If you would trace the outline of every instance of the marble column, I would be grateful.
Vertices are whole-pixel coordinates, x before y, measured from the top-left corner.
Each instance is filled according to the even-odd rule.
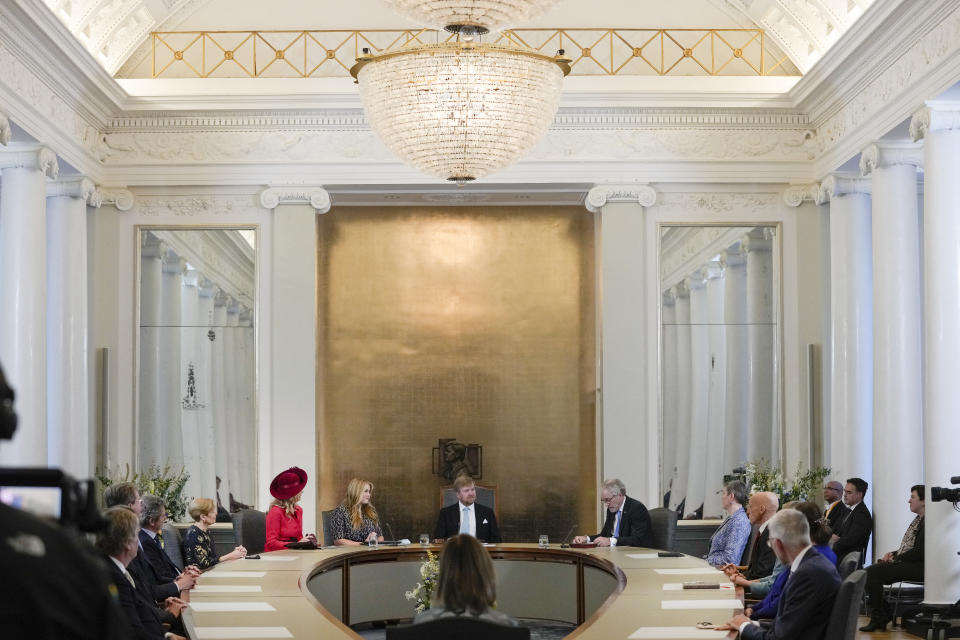
[[[691,315],[690,292],[686,283],[678,283],[674,288],[677,329],[677,421],[675,435],[678,444],[676,457],[677,477],[671,496],[671,508],[678,509],[685,500],[688,490],[688,480],[690,453],[690,440],[692,411],[690,389],[692,377],[691,372]],[[690,503],[684,503],[684,515],[691,511]]]
[[[726,327],[726,378],[724,413],[724,427],[723,470],[725,474],[747,462],[747,437],[749,386],[745,383],[749,379],[747,354],[748,344],[746,295],[747,287],[745,258],[737,248],[724,251],[721,255],[721,265],[724,269],[723,286],[723,316]]]
[[[741,250],[746,260],[746,299],[748,378],[749,397],[747,415],[747,458],[752,461],[765,459],[776,465],[779,461],[779,443],[773,436],[775,429],[774,410],[774,344],[772,240],[764,230],[755,229],[741,239]]]
[[[661,456],[661,493],[665,494],[670,491],[675,479],[677,471],[676,460],[678,444],[675,434],[678,410],[677,351],[677,331],[674,294],[672,288],[662,294],[661,312],[662,338],[661,366],[662,383]]]
[[[0,244],[0,318],[0,358],[7,380],[16,393],[16,406],[20,425],[13,440],[0,447],[0,465],[43,466],[47,465],[46,346],[47,237],[46,208],[46,178],[58,178],[57,158],[49,148],[36,145],[11,145],[0,153]]]
[[[910,487],[923,482],[921,321],[922,301],[920,258],[920,213],[918,209],[917,167],[922,166],[923,146],[907,142],[878,141],[863,150],[860,162],[861,174],[872,180],[873,355],[873,468],[884,472],[874,474],[872,485],[874,504],[886,506],[874,512],[874,549],[881,554],[899,547],[903,533],[914,516],[905,506]]]
[[[87,282],[87,207],[95,191],[95,184],[87,178],[78,177],[47,183],[47,315],[46,338],[48,449],[48,465],[60,468],[77,478],[92,476],[93,440],[89,422],[89,398]]]
[[[829,201],[831,312],[830,335],[830,388],[829,451],[828,464],[833,470],[833,477],[843,479],[856,476],[869,481],[872,477],[872,404],[873,382],[871,209],[870,180],[831,175],[820,184],[819,202]],[[864,501],[869,508],[872,502],[872,493],[868,491]]]
[[[724,315],[723,310],[724,295],[723,270],[718,261],[713,261],[705,267],[707,283],[709,365],[708,435],[706,445],[704,516],[722,514],[721,497],[716,491],[722,481],[724,474],[730,471],[724,469],[724,460],[720,452],[724,451],[725,419],[726,360],[726,328],[723,322]]]
[[[960,163],[960,102],[930,101],[911,121],[910,130],[915,140],[923,139],[924,151],[923,274],[923,359],[924,472],[927,487],[948,486],[949,478],[960,474],[958,459],[957,420],[960,415],[960,395],[956,386],[960,377],[960,334],[957,330],[957,320],[960,316],[960,218],[957,209],[960,198],[960,180],[956,174]],[[925,577],[925,605],[936,607],[952,604],[960,593],[960,516],[948,502],[932,502],[928,493],[926,502]]]

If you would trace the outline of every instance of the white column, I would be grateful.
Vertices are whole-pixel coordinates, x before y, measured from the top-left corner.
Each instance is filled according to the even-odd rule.
[[[239,376],[243,363],[238,356],[238,326],[239,305],[233,298],[229,298],[226,304],[226,318],[224,334],[225,388],[225,412],[228,438],[227,447],[229,462],[229,485],[237,498],[242,502],[246,502],[241,495],[244,484],[243,473],[244,466],[242,458],[245,454],[240,444],[239,435],[241,431],[239,424],[241,418],[239,384]]]
[[[242,430],[242,451],[256,451],[255,421],[255,379],[254,375],[256,362],[254,349],[255,345],[253,325],[254,312],[244,306],[238,315],[238,337],[239,349],[238,358],[243,363],[240,369],[241,414],[239,423]],[[251,502],[256,491],[256,484],[253,477],[255,462],[250,455],[241,455],[243,477],[246,482],[240,487],[244,497],[240,501]]]
[[[861,154],[861,173],[872,180],[873,355],[873,468],[883,472],[874,474],[872,484],[875,505],[885,505],[874,512],[874,549],[881,554],[898,547],[903,534],[913,517],[907,508],[894,508],[905,503],[911,486],[923,482],[922,411],[922,372],[920,238],[920,215],[918,209],[917,167],[922,166],[923,148],[917,144],[880,141],[867,147]]]
[[[56,178],[58,174],[57,158],[49,148],[33,145],[17,145],[0,152],[0,169],[2,173],[2,188],[0,194],[0,310],[0,363],[4,368],[7,380],[16,393],[16,409],[19,415],[19,426],[12,442],[0,446],[0,465],[43,466],[47,465],[46,376],[46,229],[46,176]]]
[[[161,299],[159,335],[159,388],[157,408],[157,423],[159,427],[154,434],[140,433],[140,465],[154,461],[162,466],[168,461],[179,461],[183,459],[181,435],[182,392],[180,380],[186,381],[186,363],[181,362],[181,339],[180,335],[183,273],[186,263],[171,249],[163,257],[163,267],[161,277]],[[153,441],[151,449],[149,443],[148,438]]]
[[[741,250],[746,260],[746,308],[748,347],[748,386],[749,390],[747,436],[748,459],[752,461],[765,459],[776,465],[779,461],[779,446],[775,447],[773,410],[774,406],[773,361],[774,354],[773,325],[772,242],[763,230],[754,230],[741,239]]]
[[[720,485],[724,475],[730,469],[724,469],[724,459],[721,453],[724,449],[726,362],[726,329],[723,322],[724,316],[723,308],[724,296],[723,270],[717,260],[706,267],[707,289],[709,349],[709,369],[708,434],[706,447],[704,517],[722,514],[721,498],[716,490]]]
[[[220,490],[221,499],[225,507],[229,509],[228,498],[230,494],[228,449],[230,436],[227,422],[226,405],[226,365],[225,356],[226,332],[226,306],[227,296],[221,291],[216,294],[214,300],[213,327],[215,338],[212,347],[212,381],[211,396],[212,418],[214,429],[214,464],[215,476],[219,476],[222,482]]]
[[[957,330],[957,320],[960,316],[960,249],[960,216],[957,209],[960,198],[960,181],[956,172],[960,164],[960,103],[932,101],[912,119],[910,130],[915,139],[923,138],[925,178],[924,187],[923,264],[924,388],[923,392],[924,438],[924,468],[927,487],[946,486],[951,476],[958,475],[958,437],[957,421],[960,414],[960,395],[956,386],[960,377],[960,334]],[[926,502],[925,551],[925,603],[929,605],[945,605],[954,603],[960,594],[960,557],[957,553],[960,536],[960,516],[948,502],[932,502],[928,493]]]
[[[671,289],[662,294],[661,319],[662,334],[661,373],[662,378],[661,457],[661,481],[660,492],[663,496],[670,490],[675,481],[677,469],[676,460],[678,445],[676,437],[678,385],[677,378],[677,328],[675,310],[675,300],[672,288]]]
[[[214,384],[213,367],[213,342],[209,332],[213,330],[214,312],[214,297],[217,289],[209,279],[201,278],[198,288],[197,321],[196,335],[198,358],[198,368],[202,386],[200,390],[203,407],[197,411],[197,436],[198,448],[197,457],[200,467],[198,475],[198,495],[211,498],[215,498],[215,444],[212,401]],[[244,434],[253,429],[245,427]]]
[[[201,404],[205,404],[206,385],[200,351],[199,306],[199,275],[195,268],[188,266],[184,273],[181,291],[180,344],[181,377],[180,382],[181,404],[180,436],[182,444],[183,462],[190,476],[185,486],[185,494],[189,496],[202,496],[202,473],[199,448],[200,444],[199,437]],[[190,390],[195,390],[197,394],[188,398]]]
[[[830,198],[831,351],[829,372],[831,390],[829,451],[828,464],[833,470],[833,476],[842,479],[855,476],[869,481],[872,477],[872,347],[872,298],[871,205],[868,180],[831,175],[821,184],[820,201]],[[872,502],[872,492],[868,492],[864,501],[869,507]]]
[[[691,405],[690,430],[689,436],[683,444],[690,450],[687,466],[687,490],[686,513],[690,514],[702,506],[705,495],[705,466],[708,453],[703,445],[708,439],[710,361],[708,323],[709,310],[704,269],[697,269],[685,280],[690,293],[690,384],[687,400]]]
[[[137,384],[138,410],[138,441],[140,445],[140,463],[149,462],[162,432],[166,428],[160,420],[161,414],[162,340],[162,299],[163,257],[168,248],[151,233],[147,232],[142,235],[140,267],[140,307],[139,312],[140,360]]]
[[[746,295],[746,261],[738,248],[725,250],[721,255],[721,264],[724,268],[723,287],[723,315],[726,328],[726,375],[724,423],[723,473],[730,473],[734,468],[747,462],[747,411],[749,399],[747,348],[748,344]]]
[[[78,478],[90,477],[93,457],[92,438],[89,424],[87,274],[87,206],[96,189],[94,183],[88,179],[81,177],[47,183],[47,314],[46,339],[48,447],[48,465],[60,468]]]
[[[675,436],[678,444],[676,457],[677,477],[670,499],[672,509],[678,509],[686,497],[690,451],[690,440],[692,409],[690,392],[691,376],[691,333],[690,292],[685,283],[679,283],[674,287],[675,309],[677,328],[677,417]],[[688,502],[685,506],[684,515],[690,512],[690,506]]]

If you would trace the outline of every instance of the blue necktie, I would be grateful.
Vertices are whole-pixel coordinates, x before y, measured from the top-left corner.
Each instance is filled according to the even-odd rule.
[[[467,507],[463,507],[462,513],[460,531],[461,534],[470,534],[470,525],[469,521],[470,513],[470,509]]]
[[[619,532],[621,516],[622,511],[618,511],[616,515],[616,519],[613,534],[613,538],[619,538]]]

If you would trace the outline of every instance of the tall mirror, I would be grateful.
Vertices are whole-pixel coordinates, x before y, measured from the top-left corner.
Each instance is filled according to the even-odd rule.
[[[224,510],[233,511],[255,502],[257,469],[256,406],[256,334],[257,230],[253,228],[159,228],[137,227],[139,253],[137,411],[137,465],[141,471],[153,464],[178,470],[182,466],[189,475],[182,496],[216,498]]]
[[[720,226],[660,225],[659,232],[661,315],[660,335],[661,393],[661,491],[665,504],[686,518],[717,517],[723,514],[718,491],[725,476],[746,463],[763,461],[775,467],[782,463],[781,444],[780,256],[779,225]]]

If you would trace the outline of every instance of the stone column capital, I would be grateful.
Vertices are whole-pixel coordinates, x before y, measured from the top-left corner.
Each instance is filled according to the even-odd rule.
[[[167,250],[167,245],[162,241],[151,234],[144,233],[142,237],[141,246],[141,258],[162,258]]]
[[[921,140],[931,131],[956,129],[960,128],[960,102],[956,101],[936,100],[926,101],[925,106],[913,114],[909,127],[910,136],[915,141]]]
[[[830,174],[820,183],[820,187],[818,193],[818,204],[822,204],[832,199],[855,193],[870,194],[872,185],[870,179],[859,177],[855,177],[843,174]]]
[[[52,179],[57,179],[59,175],[59,167],[56,155],[49,147],[36,144],[9,144],[6,149],[0,151],[0,169],[17,168],[26,168],[40,171]]]
[[[8,116],[0,111],[0,144],[5,145],[9,144],[12,136],[12,130]]]
[[[684,284],[689,291],[703,289],[706,285],[706,270],[702,268],[694,271],[684,279]]]
[[[266,208],[273,210],[280,204],[310,204],[318,214],[325,214],[331,207],[331,200],[328,192],[321,186],[292,185],[288,186],[269,187],[260,192],[260,204]]]
[[[110,204],[115,206],[117,210],[122,212],[129,211],[134,205],[135,198],[132,192],[124,188],[111,188],[98,186],[92,198],[97,203],[92,206],[100,207],[104,204]]]
[[[674,285],[670,290],[675,300],[679,300],[681,298],[689,297],[689,289],[685,281],[681,281]]]
[[[641,184],[610,184],[596,185],[588,191],[584,203],[587,210],[593,213],[600,212],[605,205],[610,202],[623,202],[636,203],[644,207],[649,207],[655,205],[657,198],[657,191],[648,184]]]
[[[771,251],[773,242],[772,243],[773,235],[767,233],[767,229],[752,231],[744,235],[740,244],[741,254],[745,255],[749,253],[763,252],[767,252]]]
[[[791,207],[797,207],[806,201],[812,201],[816,202],[819,189],[819,183],[812,183],[800,185],[791,185],[783,192],[782,197],[785,204]]]
[[[899,141],[885,141],[881,140],[868,145],[861,153],[859,165],[861,176],[869,176],[875,169],[899,165],[911,165],[917,168],[923,168],[923,145],[913,142]]]
[[[723,269],[728,269],[726,268],[741,266],[745,264],[745,260],[743,254],[738,250],[727,249],[720,253],[720,264]]]
[[[46,183],[46,195],[48,198],[55,197],[63,197],[81,199],[85,201],[89,206],[99,207],[99,201],[95,199],[96,186],[93,181],[84,176],[69,176],[50,181]]]

